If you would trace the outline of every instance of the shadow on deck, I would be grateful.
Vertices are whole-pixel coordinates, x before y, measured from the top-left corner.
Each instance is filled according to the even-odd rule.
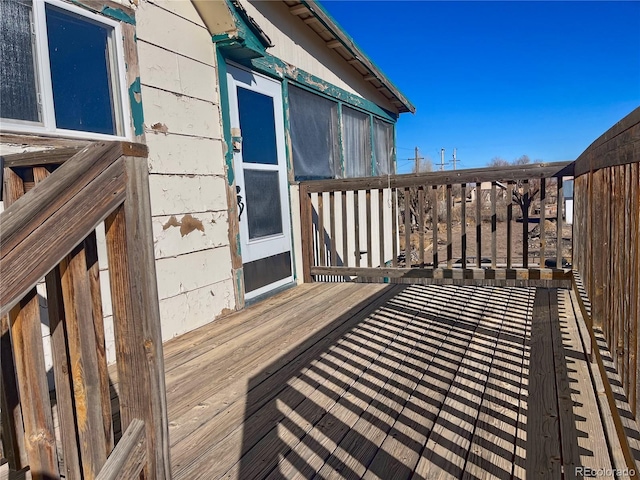
[[[172,461],[175,478],[236,478],[240,479],[289,478],[470,478],[575,478],[579,468],[609,469],[621,466],[620,446],[608,441],[597,397],[597,379],[593,378],[569,290],[463,286],[391,286],[342,283],[303,285],[171,342],[165,347]]]

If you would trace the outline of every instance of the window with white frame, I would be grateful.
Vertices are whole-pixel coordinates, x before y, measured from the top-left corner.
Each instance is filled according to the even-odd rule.
[[[105,136],[128,137],[128,111],[124,102],[124,70],[120,23],[58,0],[0,0],[0,110],[3,130],[31,133],[51,133],[90,138]]]

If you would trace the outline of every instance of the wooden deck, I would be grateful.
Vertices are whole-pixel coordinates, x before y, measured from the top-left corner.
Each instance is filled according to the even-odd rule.
[[[549,479],[576,478],[574,467],[605,469],[622,465],[620,446],[607,442],[607,417],[599,408],[597,384],[584,352],[580,318],[568,290],[461,286],[410,286],[348,283],[336,284],[305,284],[165,344],[165,350],[172,467],[175,479],[382,478]]]

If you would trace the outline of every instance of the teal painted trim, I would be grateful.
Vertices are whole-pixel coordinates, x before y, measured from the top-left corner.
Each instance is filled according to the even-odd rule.
[[[283,116],[285,139],[285,156],[286,160],[288,177],[293,178],[292,146],[291,142],[290,127],[289,97],[288,88],[288,80],[284,79],[281,84],[282,88],[283,110]]]
[[[228,33],[217,34],[212,36],[212,40],[225,55],[225,57],[236,61],[245,61],[249,59],[263,56],[266,52],[266,48],[270,46],[270,41],[255,22],[250,18],[245,10],[237,1],[231,0],[225,0],[226,5],[233,19],[235,26],[235,31]]]
[[[398,114],[387,110],[367,99],[360,97],[349,92],[324,80],[294,66],[290,65],[271,55],[266,54],[262,57],[249,60],[246,65],[255,70],[265,74],[274,78],[282,79],[286,78],[294,82],[298,86],[306,87],[315,93],[319,93],[329,98],[342,101],[352,107],[363,110],[367,113],[370,113],[390,122],[395,123],[398,118]]]
[[[102,14],[109,17],[119,21],[133,25],[136,25],[135,17],[127,14],[122,10],[115,8],[104,6],[100,12]]]
[[[338,125],[338,144],[339,152],[340,170],[339,175],[336,175],[337,178],[346,178],[345,165],[345,160],[343,144],[343,133],[342,110],[342,103],[338,103],[337,107]]]
[[[128,88],[130,106],[134,129],[134,132],[136,136],[142,135],[144,130],[144,118],[141,97],[141,88],[140,79],[138,76]]]
[[[121,9],[105,6],[103,6],[102,10],[98,10],[78,0],[70,0],[71,3],[77,6],[95,13],[101,14],[112,19],[116,20],[133,25],[136,25],[135,17],[128,14]]]
[[[230,113],[229,94],[227,78],[227,68],[225,59],[221,51],[216,47],[217,67],[220,98],[220,107],[222,119],[222,124],[225,148],[225,163],[227,170],[227,182],[229,186],[233,186],[235,179],[235,175],[233,161],[233,154],[231,128]]]
[[[370,132],[371,156],[371,167],[372,175],[374,176],[378,175],[377,171],[377,167],[374,138],[374,125],[373,116],[369,114]]]

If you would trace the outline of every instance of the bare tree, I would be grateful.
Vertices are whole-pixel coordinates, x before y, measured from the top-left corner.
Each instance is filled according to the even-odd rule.
[[[522,180],[518,180],[515,185],[513,191],[513,201],[520,207],[523,217],[531,208],[535,199],[539,195],[541,186],[539,179],[532,179],[527,182]],[[500,167],[512,165],[527,165],[531,164],[531,158],[527,155],[523,155],[509,162],[500,157],[494,157],[488,164],[489,167]]]

